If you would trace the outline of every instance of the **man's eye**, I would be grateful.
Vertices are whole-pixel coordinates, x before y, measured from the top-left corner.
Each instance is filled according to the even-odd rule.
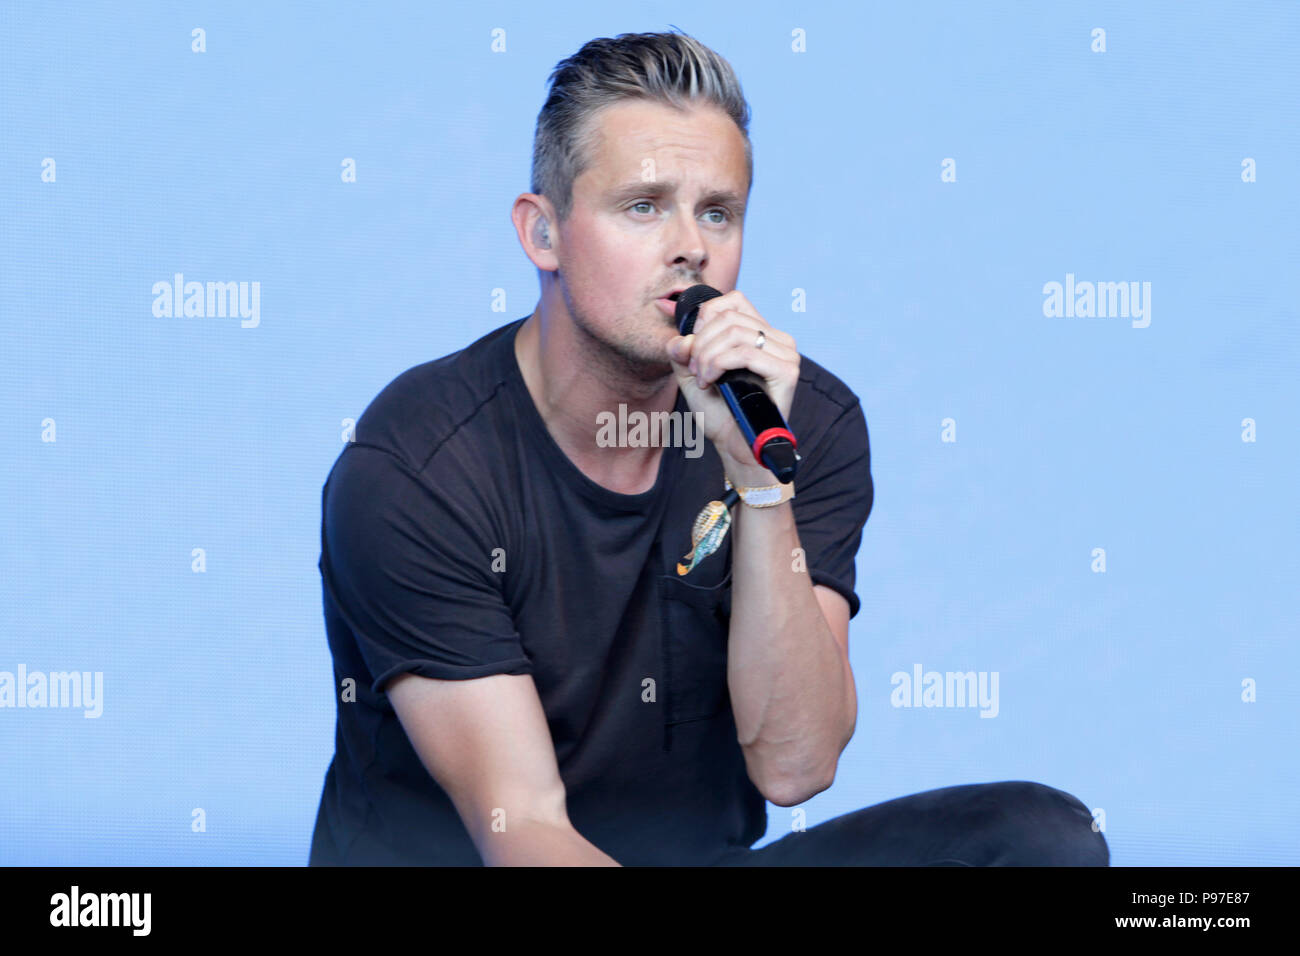
[[[723,207],[716,207],[707,212],[705,215],[720,214],[723,218],[713,220],[714,224],[722,224],[731,220],[732,216],[729,210]],[[630,209],[634,211],[639,211],[639,207],[647,207],[647,213],[654,208],[654,202],[646,200],[637,202],[628,207]]]

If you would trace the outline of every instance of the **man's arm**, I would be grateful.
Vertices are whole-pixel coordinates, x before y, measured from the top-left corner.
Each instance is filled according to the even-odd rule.
[[[405,673],[388,682],[387,692],[400,721],[425,768],[450,797],[486,866],[621,865],[581,836],[568,820],[565,792],[539,696],[531,676],[501,674],[465,680],[441,680]]]
[[[732,609],[729,633],[728,681],[739,740],[751,779],[767,799],[781,806],[793,806],[830,787],[839,757],[854,732],[857,713],[856,689],[848,657],[849,604],[840,594],[822,585],[813,585],[807,572],[794,569],[793,553],[800,545],[791,502],[760,510],[737,504],[732,531]],[[741,484],[771,484],[770,471],[765,482],[757,472]]]
[[[805,435],[810,450],[803,465],[802,528],[789,501],[766,509],[736,506],[732,531],[732,594],[726,680],[739,739],[749,777],[768,800],[789,807],[831,786],[840,753],[852,735],[856,721],[856,694],[847,651],[848,622],[852,608],[835,589],[812,584],[812,575],[794,559],[805,529],[821,575],[843,588],[852,588],[855,555],[873,498],[868,435],[859,400],[840,382],[832,401],[841,412],[821,435]],[[759,463],[714,385],[728,370],[744,368],[763,378],[770,401],[789,422],[803,361],[792,336],[771,326],[738,289],[700,303],[693,333],[667,342],[667,356],[691,410],[699,415],[729,478],[737,486],[770,486],[775,475]]]

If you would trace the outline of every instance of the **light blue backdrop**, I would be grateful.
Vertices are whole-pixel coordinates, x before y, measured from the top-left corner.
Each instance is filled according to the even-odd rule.
[[[857,562],[862,609],[850,630],[861,711],[833,788],[806,803],[807,825],[879,801],[947,784],[1014,779],[1046,781],[1102,811],[1115,864],[1300,864],[1297,611],[1297,251],[1300,10],[1293,4],[691,4],[573,5],[18,4],[0,6],[0,289],[3,409],[0,413],[0,670],[101,672],[100,717],[72,708],[0,709],[0,862],[47,864],[303,864],[332,741],[334,706],[318,579],[320,489],[352,419],[392,377],[532,310],[538,283],[508,221],[512,198],[527,189],[534,123],[551,67],[590,38],[680,26],[732,61],[752,106],[756,176],[739,289],[861,397],[870,429],[877,497]],[[259,283],[258,325],[232,318],[154,317],[152,286],[173,278]],[[998,673],[998,716],[967,707],[895,708],[892,674],[922,670]],[[1075,280],[1150,283],[1149,320],[1045,316],[1044,284]],[[790,832],[791,810],[770,805],[768,841]],[[806,289],[807,312],[791,311],[792,289]],[[206,53],[192,52],[193,28],[206,30]],[[342,182],[344,159],[356,160],[357,182]]]

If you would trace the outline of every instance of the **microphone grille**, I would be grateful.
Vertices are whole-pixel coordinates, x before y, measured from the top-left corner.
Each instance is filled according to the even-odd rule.
[[[679,327],[679,334],[684,336],[692,334],[698,308],[704,301],[723,295],[719,290],[705,284],[698,284],[685,289],[679,296],[675,310],[675,318]]]

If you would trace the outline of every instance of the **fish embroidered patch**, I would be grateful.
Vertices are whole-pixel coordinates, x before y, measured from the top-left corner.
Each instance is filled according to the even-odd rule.
[[[676,569],[679,576],[686,575],[705,558],[716,551],[722,543],[731,525],[731,517],[730,506],[740,498],[734,489],[729,489],[723,500],[710,501],[699,513],[694,521],[691,534],[693,547],[682,559],[690,564],[677,563]]]

